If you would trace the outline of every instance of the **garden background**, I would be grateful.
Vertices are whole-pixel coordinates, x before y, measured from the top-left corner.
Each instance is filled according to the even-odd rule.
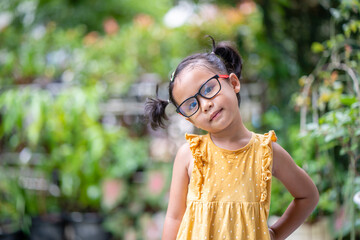
[[[327,0],[271,0],[242,1],[208,0],[181,1],[173,0],[108,0],[0,0],[0,239],[160,239],[167,204],[172,164],[177,147],[184,142],[184,132],[197,132],[169,107],[168,112],[171,116],[167,129],[156,131],[150,129],[143,116],[143,106],[147,97],[158,95],[167,100],[167,83],[172,72],[181,59],[191,53],[211,50],[210,34],[217,41],[226,40],[235,41],[244,60],[241,95],[242,99],[241,111],[249,129],[257,132],[276,131],[280,143],[311,176],[320,191],[320,203],[306,222],[310,226],[325,220],[325,228],[332,239],[360,239],[360,217],[356,194],[360,189],[359,167],[360,115],[359,65],[360,55],[360,0],[333,1]],[[273,180],[271,216],[280,216],[292,199],[279,182]]]

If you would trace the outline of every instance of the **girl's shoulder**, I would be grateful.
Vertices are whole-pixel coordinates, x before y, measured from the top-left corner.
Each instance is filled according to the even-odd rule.
[[[196,142],[197,143],[203,140],[205,140],[203,139],[207,136],[205,135],[192,134],[186,133],[185,135],[185,139],[190,143],[194,142],[194,143]]]
[[[277,141],[277,137],[274,130],[270,130],[269,132],[262,134],[257,133],[255,134],[256,138],[256,141],[260,141],[261,144],[267,145],[271,143],[271,142],[275,142]]]
[[[185,143],[181,145],[177,151],[174,163],[174,166],[180,167],[186,169],[188,169],[193,158],[189,143],[187,142],[185,142]]]
[[[185,140],[186,139],[190,149],[193,153],[201,149],[203,150],[205,149],[203,149],[208,141],[208,135],[204,135],[190,134],[186,134],[185,136]]]
[[[263,140],[267,140],[276,141],[277,139],[276,134],[274,130],[269,130],[268,132],[264,133],[254,133],[259,137],[265,139]]]

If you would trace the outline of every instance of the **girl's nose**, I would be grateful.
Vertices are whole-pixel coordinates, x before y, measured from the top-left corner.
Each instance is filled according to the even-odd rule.
[[[206,113],[207,112],[214,106],[212,99],[199,98],[201,99],[199,99],[200,103],[200,107],[202,111]]]

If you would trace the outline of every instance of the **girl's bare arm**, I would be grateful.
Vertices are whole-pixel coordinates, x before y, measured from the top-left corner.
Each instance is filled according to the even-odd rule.
[[[273,168],[273,175],[281,181],[294,198],[284,213],[276,223],[270,227],[274,234],[276,240],[284,239],[287,237],[301,225],[311,213],[317,205],[319,198],[319,194],[315,185],[311,179],[303,169],[296,165],[290,155],[277,143],[273,143],[273,157],[274,161]]]
[[[164,227],[162,236],[162,240],[175,240],[180,224],[186,208],[186,204],[187,190],[189,182],[188,169],[189,163],[192,159],[192,156],[189,145],[187,143],[180,147],[175,158],[174,163],[172,176],[172,180],[170,190],[170,195],[168,207],[165,219]]]

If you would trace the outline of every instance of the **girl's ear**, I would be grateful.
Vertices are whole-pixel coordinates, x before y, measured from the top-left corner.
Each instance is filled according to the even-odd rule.
[[[229,76],[229,81],[235,92],[235,93],[239,93],[240,91],[241,85],[239,80],[237,76],[233,73],[232,72]]]

